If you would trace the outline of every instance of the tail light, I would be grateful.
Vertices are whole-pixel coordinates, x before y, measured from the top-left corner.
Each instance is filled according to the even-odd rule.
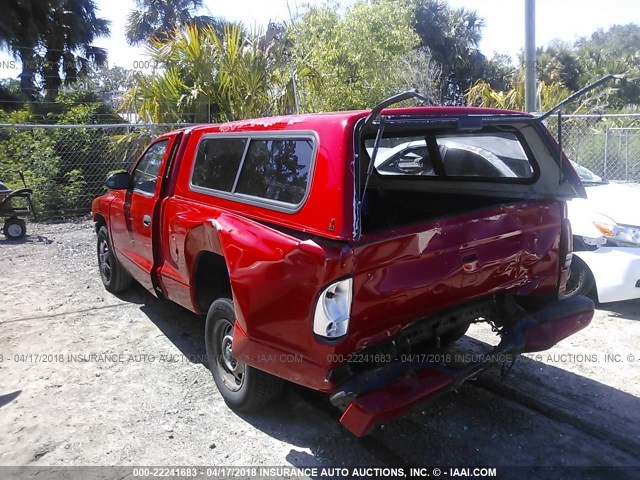
[[[347,334],[349,324],[351,307],[353,281],[351,277],[332,284],[322,291],[316,304],[313,327],[313,330],[315,334],[328,339],[335,339]]]
[[[573,253],[573,240],[571,226],[569,219],[567,217],[567,207],[565,202],[562,202],[562,212],[561,227],[559,251],[559,272],[558,297],[561,298],[565,295],[566,289],[566,285],[569,275]]]

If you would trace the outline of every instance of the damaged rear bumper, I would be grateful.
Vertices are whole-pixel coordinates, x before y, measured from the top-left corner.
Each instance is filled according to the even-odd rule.
[[[429,362],[395,362],[353,376],[332,395],[331,403],[345,410],[339,421],[354,435],[363,436],[370,432],[377,424],[400,416],[450,390],[495,363],[497,359],[525,352],[534,352],[548,349],[563,339],[586,327],[593,317],[594,305],[589,298],[578,296],[558,301],[545,307],[536,313],[524,316],[514,323],[502,336],[501,342],[479,360],[457,368]]]

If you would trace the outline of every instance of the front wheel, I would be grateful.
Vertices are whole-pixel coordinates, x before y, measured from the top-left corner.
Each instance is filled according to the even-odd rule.
[[[131,286],[132,278],[129,274],[118,261],[113,252],[109,239],[108,231],[106,226],[102,226],[98,231],[97,246],[97,252],[99,268],[102,282],[106,290],[112,293],[117,293],[126,290]]]
[[[233,356],[232,348],[235,318],[233,302],[229,299],[217,299],[210,307],[207,315],[205,329],[205,340],[209,366],[217,387],[225,402],[231,409],[241,412],[253,412],[276,398],[282,389],[283,380],[256,369],[246,364],[240,359]]]
[[[583,260],[574,255],[572,259],[569,276],[566,286],[565,296],[568,297],[578,295],[589,295],[595,286],[595,280],[589,268]]]

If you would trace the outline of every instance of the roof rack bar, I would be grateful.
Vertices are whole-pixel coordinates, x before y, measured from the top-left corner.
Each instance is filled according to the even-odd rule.
[[[368,128],[379,116],[382,110],[391,105],[413,98],[420,100],[424,103],[428,103],[430,99],[419,93],[415,88],[407,91],[397,94],[386,99],[374,106],[370,114],[367,116],[361,130]]]

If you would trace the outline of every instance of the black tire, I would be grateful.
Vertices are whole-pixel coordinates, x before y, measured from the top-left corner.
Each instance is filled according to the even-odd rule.
[[[97,242],[97,252],[99,269],[102,282],[106,290],[112,293],[118,293],[126,290],[131,286],[132,278],[129,274],[118,261],[113,252],[109,239],[108,231],[106,226],[102,226],[98,231]]]
[[[233,358],[231,347],[235,317],[233,302],[229,299],[222,298],[213,302],[209,309],[206,319],[205,332],[205,339],[208,361],[216,385],[226,404],[232,409],[239,412],[254,412],[275,399],[280,393],[284,383],[282,379],[278,378],[245,364],[241,361]]]
[[[574,255],[572,259],[569,276],[566,286],[565,296],[569,297],[577,295],[590,295],[595,285],[595,281],[592,273],[584,261],[575,255]]]
[[[22,238],[26,236],[27,229],[25,221],[19,218],[15,217],[11,217],[5,221],[3,228],[3,232],[7,239],[12,240],[17,240]]]

